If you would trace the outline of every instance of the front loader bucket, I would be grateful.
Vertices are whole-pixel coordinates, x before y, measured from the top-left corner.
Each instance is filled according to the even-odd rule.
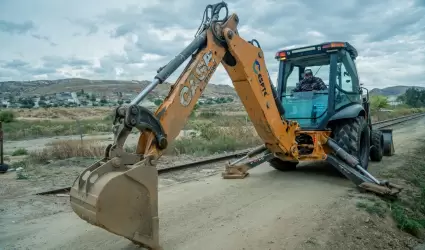
[[[384,140],[384,151],[383,149],[384,156],[391,156],[395,154],[395,151],[393,142],[393,138],[392,129],[380,129],[381,133],[382,132]]]
[[[131,168],[124,166],[120,160],[122,159],[115,158],[104,163],[105,159],[94,164],[85,170],[75,181],[70,191],[70,200],[72,209],[79,217],[93,225],[103,228],[110,232],[124,237],[132,241],[137,244],[149,249],[160,249],[159,244],[158,195],[158,174],[157,169],[153,166],[141,164],[135,165]]]

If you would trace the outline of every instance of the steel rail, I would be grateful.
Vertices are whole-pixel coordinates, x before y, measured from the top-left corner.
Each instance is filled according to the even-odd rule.
[[[165,168],[158,168],[158,175],[182,170],[204,165],[206,164],[218,162],[234,158],[237,158],[245,155],[253,149],[251,147],[250,149],[242,150],[235,152],[213,156],[207,158],[199,161],[195,161],[181,164]],[[418,114],[410,115],[385,120],[376,122],[371,124],[377,129],[386,128],[415,119],[425,116],[425,113]],[[36,193],[36,195],[49,195],[63,193],[68,193],[71,187],[65,187],[52,190]]]
[[[373,127],[378,129],[382,128],[386,128],[389,127],[415,119],[425,116],[425,113],[420,113],[422,114],[417,114],[400,117],[398,118],[385,120],[378,122],[372,124]],[[386,124],[387,123],[389,124]]]

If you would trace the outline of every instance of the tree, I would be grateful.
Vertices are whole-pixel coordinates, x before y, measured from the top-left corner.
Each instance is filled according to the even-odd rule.
[[[425,89],[421,90],[415,87],[412,87],[407,89],[405,93],[397,97],[397,101],[399,101],[411,107],[417,108],[425,106]]]
[[[45,101],[40,100],[38,103],[39,107],[44,107],[42,108],[47,107],[47,105]]]
[[[11,94],[10,94],[8,98],[9,102],[11,103],[15,102],[15,96]]]
[[[101,104],[106,104],[109,102],[107,101],[105,96],[103,96],[100,101],[101,105],[104,106]]]
[[[94,93],[93,92],[90,98],[90,99],[92,102],[96,101],[96,97]]]
[[[123,101],[122,100],[118,100],[117,104],[118,102],[118,105],[122,105],[123,103]]]
[[[18,102],[20,103],[22,108],[30,108],[34,107],[35,104],[33,100],[29,98],[20,98]]]
[[[192,111],[191,112],[190,117],[194,117],[195,115],[195,111],[198,110],[199,106],[199,105],[200,104],[196,103]]]
[[[162,104],[163,100],[159,99],[155,99],[154,102],[155,105],[158,106]]]
[[[217,99],[216,102],[219,103],[226,103],[227,101],[227,99],[223,97],[221,97]]]
[[[371,99],[371,109],[374,110],[380,110],[389,107],[389,105],[388,98],[384,96],[378,95],[376,96],[372,96]]]

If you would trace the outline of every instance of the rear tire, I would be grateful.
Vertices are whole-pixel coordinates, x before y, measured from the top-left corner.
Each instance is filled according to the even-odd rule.
[[[334,128],[332,136],[336,143],[348,153],[356,157],[362,167],[367,170],[369,161],[370,149],[370,129],[364,117],[360,116],[359,117],[348,119],[343,119],[337,122]]]
[[[384,141],[382,132],[379,130],[372,130],[371,135],[371,140],[370,157],[372,161],[379,162],[381,161],[383,157],[384,145]]]
[[[286,172],[287,171],[295,171],[298,164],[298,162],[296,162],[282,161],[282,160],[278,158],[274,158],[268,161],[271,166],[276,169],[280,171]]]

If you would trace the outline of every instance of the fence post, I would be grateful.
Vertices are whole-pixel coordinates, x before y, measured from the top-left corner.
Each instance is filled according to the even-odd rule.
[[[7,172],[8,168],[9,168],[7,164],[4,163],[4,157],[3,138],[4,138],[3,134],[2,121],[0,121],[0,173],[4,173]]]
[[[76,118],[77,128],[80,135],[81,144],[83,144],[83,133],[80,122],[78,118]]]

